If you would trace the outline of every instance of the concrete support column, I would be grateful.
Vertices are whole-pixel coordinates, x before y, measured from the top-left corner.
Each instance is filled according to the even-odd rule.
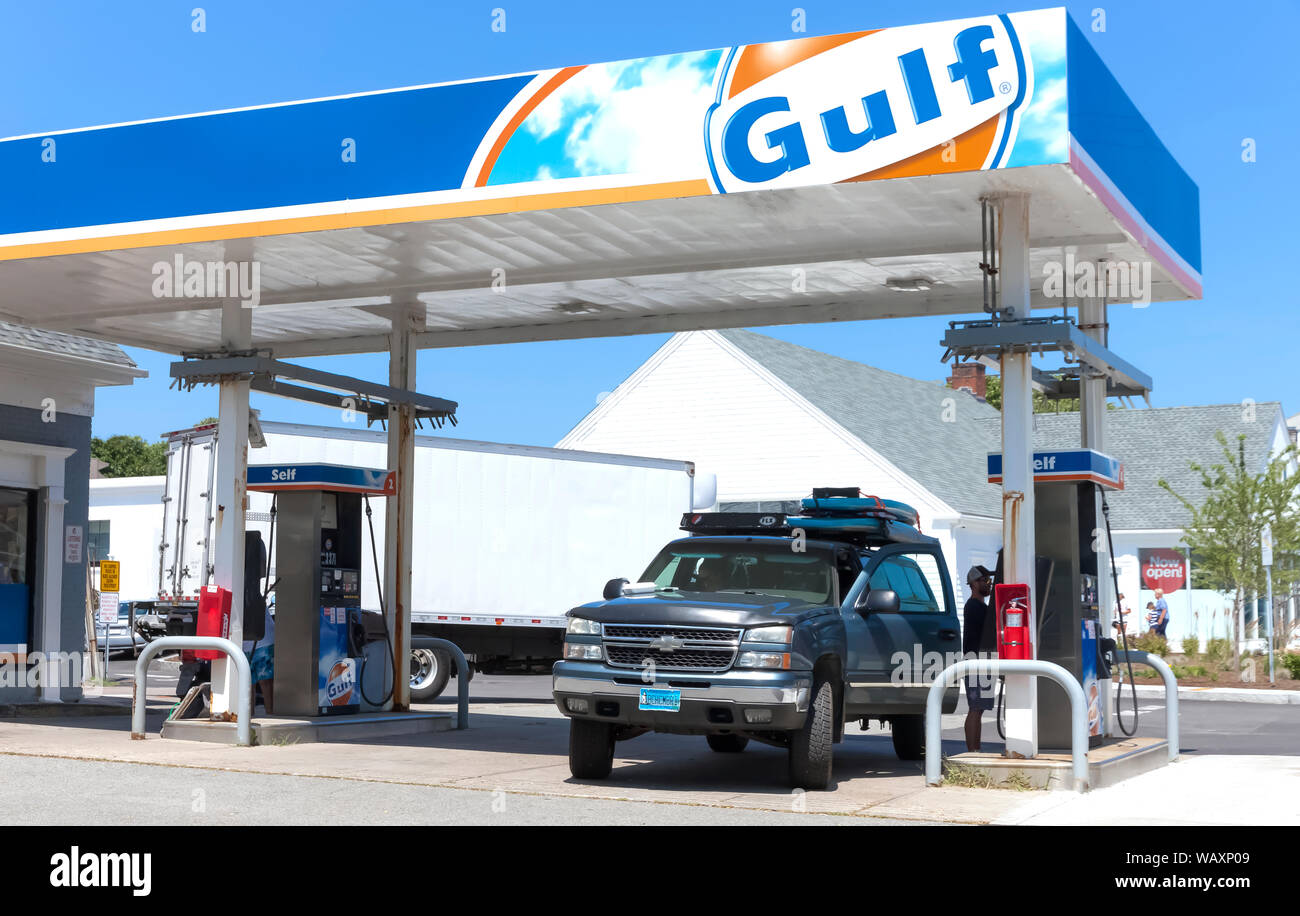
[[[388,418],[388,469],[396,471],[396,495],[389,499],[385,514],[384,585],[385,612],[392,639],[396,666],[391,709],[409,710],[410,698],[408,670],[411,634],[410,615],[414,480],[414,411],[410,405],[390,406]],[[414,391],[416,383],[416,350],[414,344],[415,317],[408,309],[394,311],[390,336],[390,358],[389,385]]]
[[[50,484],[42,489],[44,500],[44,520],[40,538],[44,548],[40,573],[40,614],[38,647],[50,663],[46,670],[52,675],[42,680],[38,690],[38,699],[42,702],[62,702],[60,679],[57,675],[63,668],[52,663],[61,650],[61,634],[63,618],[62,584],[64,571],[64,521],[66,504],[64,481],[64,458],[45,457],[45,477]],[[69,688],[76,688],[77,684],[69,684]]]
[[[1080,392],[1081,446],[1105,453],[1106,378],[1083,365]],[[1092,539],[1098,546],[1098,570],[1099,638],[1110,637],[1114,634],[1111,624],[1116,618],[1116,596],[1111,573],[1111,559],[1102,510],[1100,489],[1096,489],[1094,515],[1098,523]],[[1099,296],[1079,300],[1078,319],[1081,331],[1104,346],[1108,346],[1108,328],[1107,305]],[[1109,679],[1100,679],[1099,684],[1104,736],[1114,734],[1112,685]]]
[[[232,598],[229,639],[238,646],[243,640],[244,536],[245,527],[250,383],[247,379],[223,377],[219,385],[219,404],[215,491],[215,534],[214,585],[231,590]],[[227,299],[222,304],[222,346],[229,351],[251,350],[251,312],[236,299]],[[213,715],[236,711],[236,668],[223,657],[212,661],[211,703]],[[243,710],[237,710],[239,716],[247,713]]]
[[[1030,632],[1037,634],[1037,618],[1034,559],[1033,414],[1031,358],[1026,352],[1002,355],[1003,554],[1005,582],[1028,584],[1030,592]],[[1016,195],[1000,198],[999,238],[1001,306],[1005,319],[1024,319],[1030,315],[1028,197]],[[1018,675],[1006,676],[1004,700],[1005,710],[1006,750],[1009,756],[1036,757],[1038,747],[1037,683],[1033,677]],[[1034,651],[1037,657],[1038,646],[1035,638]]]

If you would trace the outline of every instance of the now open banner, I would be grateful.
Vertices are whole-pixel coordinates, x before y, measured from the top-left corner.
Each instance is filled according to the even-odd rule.
[[[1169,548],[1139,548],[1139,564],[1141,581],[1144,588],[1152,590],[1161,589],[1167,594],[1179,591],[1187,585],[1187,570],[1186,559],[1179,551]]]

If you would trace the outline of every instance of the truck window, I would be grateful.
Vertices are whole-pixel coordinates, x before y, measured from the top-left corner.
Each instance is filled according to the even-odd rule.
[[[899,595],[901,613],[937,613],[941,610],[930,581],[938,585],[938,571],[932,556],[928,554],[890,556],[882,561],[873,572],[869,584],[872,589],[891,589]],[[918,564],[933,568],[927,572]]]
[[[684,592],[733,593],[767,595],[816,604],[825,604],[833,601],[836,570],[831,552],[820,548],[810,548],[804,553],[793,553],[787,543],[729,543],[723,542],[701,543],[699,538],[690,543],[670,544],[661,551],[642,576],[642,581],[654,582],[657,588]]]

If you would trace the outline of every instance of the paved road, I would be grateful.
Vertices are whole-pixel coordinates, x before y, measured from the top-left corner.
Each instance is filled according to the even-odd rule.
[[[884,826],[917,822],[885,819],[597,799],[546,797],[504,792],[167,767],[139,764],[12,756],[3,758],[5,777],[0,783],[0,809],[9,812],[8,823],[52,825],[189,824],[219,825],[320,824],[325,811],[328,822],[406,825],[585,825],[589,824],[646,825],[755,825],[808,824]],[[48,791],[49,786],[76,786],[76,792]]]
[[[1300,706],[1187,700],[1180,701],[1180,738],[1183,752],[1189,754],[1277,755],[1300,755]],[[550,704],[550,677],[545,675],[477,675],[471,683],[471,697],[476,702],[532,701]],[[1165,732],[1165,705],[1163,699],[1148,699],[1139,697],[1138,736],[1163,736]],[[959,740],[964,735],[960,723],[967,712],[963,696],[954,715],[944,717],[944,737]],[[982,740],[986,748],[1001,747],[992,712],[984,716]],[[1130,699],[1126,696],[1121,707],[1124,724],[1132,721]],[[450,689],[435,705],[451,705],[454,701],[454,679]]]
[[[1274,755],[1300,755],[1300,706],[1184,700],[1180,704],[1181,749],[1188,754]],[[474,703],[529,703],[550,704],[550,675],[478,675],[471,682],[471,698]],[[1164,700],[1139,697],[1139,736],[1163,736],[1165,732]],[[150,667],[150,690],[174,686],[177,669],[175,663],[160,659]],[[954,715],[944,717],[944,738],[959,739],[964,735],[959,724],[967,711],[963,696]],[[134,663],[123,655],[110,661],[110,677],[128,683]],[[993,714],[984,715],[982,740],[987,748],[1000,746]],[[433,705],[441,707],[454,705],[456,682],[453,678],[445,694]],[[1122,707],[1124,723],[1131,722],[1130,698],[1126,694]]]

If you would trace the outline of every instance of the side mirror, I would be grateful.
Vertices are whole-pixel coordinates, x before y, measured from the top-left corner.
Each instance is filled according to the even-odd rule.
[[[622,596],[623,592],[623,588],[629,581],[624,578],[616,578],[608,581],[604,586],[603,595],[604,600],[613,600]]]
[[[900,600],[896,591],[884,589],[871,589],[858,597],[855,609],[860,613],[866,614],[873,613],[898,613],[900,606]]]

